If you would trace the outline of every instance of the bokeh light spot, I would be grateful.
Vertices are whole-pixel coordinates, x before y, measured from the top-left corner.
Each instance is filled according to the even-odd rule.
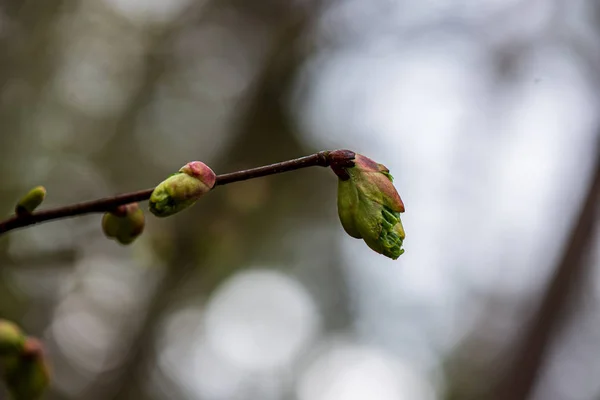
[[[277,271],[255,270],[241,273],[233,277],[219,288],[208,305],[206,317],[206,329],[207,339],[217,352],[237,366],[250,370],[270,370],[289,365],[317,332],[319,324],[319,314],[309,294],[296,280]]]

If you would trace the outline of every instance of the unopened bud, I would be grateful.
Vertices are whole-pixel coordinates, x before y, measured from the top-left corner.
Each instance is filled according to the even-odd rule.
[[[172,175],[157,186],[150,197],[149,206],[150,211],[155,215],[159,217],[167,217],[183,210],[191,206],[203,195],[212,189],[216,181],[216,174],[205,164],[198,161],[193,161],[182,167],[179,172]]]
[[[28,193],[19,200],[15,208],[16,215],[24,215],[31,214],[43,201],[45,197],[46,193],[46,189],[42,186],[37,186],[29,191]]]
[[[50,373],[44,353],[42,345],[39,340],[29,337],[25,341],[22,352],[4,366],[3,373],[3,377],[7,388],[13,400],[35,400],[40,399],[50,382]]]
[[[19,327],[15,324],[9,321],[0,319],[0,357],[18,354],[22,351],[25,341],[25,336]]]
[[[143,211],[139,207],[138,203],[130,203],[130,204],[119,206],[114,212],[105,213],[102,219],[102,227],[104,232],[107,237],[115,240],[124,245],[132,243],[143,231],[145,224],[145,219]]]
[[[404,205],[393,184],[393,179],[386,167],[360,154],[356,154],[353,167],[343,168],[335,173],[343,173],[338,182],[338,214],[343,227],[348,234],[355,238],[362,238],[371,249],[392,259],[397,259],[404,251],[402,247],[405,234],[400,217],[400,213],[404,212]]]

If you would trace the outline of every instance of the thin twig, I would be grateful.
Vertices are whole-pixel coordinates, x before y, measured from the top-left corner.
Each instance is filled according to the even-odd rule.
[[[27,215],[14,215],[0,222],[0,235],[16,229],[49,221],[77,216],[92,213],[100,213],[109,212],[121,205],[148,200],[155,188],[148,189],[95,200],[40,211]],[[331,166],[338,175],[342,167],[351,166],[355,153],[348,150],[338,150],[336,151],[323,151],[307,156],[260,167],[224,174],[217,176],[215,186],[225,185],[232,183],[305,168],[315,166],[327,167]]]

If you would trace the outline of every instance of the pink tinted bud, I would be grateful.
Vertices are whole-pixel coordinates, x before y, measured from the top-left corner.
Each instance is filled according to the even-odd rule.
[[[3,376],[7,388],[14,400],[33,400],[40,399],[49,385],[50,381],[50,372],[41,342],[33,337],[26,338],[22,352],[5,365]]]
[[[155,216],[162,217],[166,217],[179,212],[193,205],[201,197],[208,192],[214,187],[216,180],[216,175],[207,165],[199,161],[194,161],[187,164],[180,169],[178,173],[172,175],[158,185],[154,190],[149,201],[149,209]]]
[[[105,213],[102,219],[102,227],[104,232],[107,237],[115,240],[124,245],[132,243],[144,230],[145,222],[145,217],[143,212],[139,207],[138,203],[132,203],[120,206],[112,212],[108,213]]]

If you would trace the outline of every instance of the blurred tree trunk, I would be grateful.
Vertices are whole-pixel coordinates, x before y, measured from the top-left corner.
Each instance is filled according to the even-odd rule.
[[[600,199],[600,146],[596,155],[596,163],[587,193],[581,210],[562,256],[556,267],[554,272],[542,297],[538,308],[521,338],[516,341],[513,352],[513,360],[509,365],[503,378],[491,398],[501,400],[525,400],[532,394],[553,341],[560,330],[576,293],[581,287],[590,269],[590,264],[587,256],[590,250]]]

